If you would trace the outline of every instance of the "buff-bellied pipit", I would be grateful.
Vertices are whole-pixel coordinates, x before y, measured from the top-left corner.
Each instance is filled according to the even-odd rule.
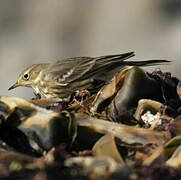
[[[20,86],[32,87],[36,94],[38,94],[43,98],[54,99],[52,100],[60,101],[64,98],[69,97],[74,91],[86,89],[92,92],[98,90],[105,82],[109,81],[118,70],[122,67],[128,65],[134,65],[139,66],[152,65],[166,62],[170,62],[166,60],[158,60],[136,61],[124,61],[133,56],[134,56],[134,52],[129,52],[127,53],[114,55],[110,55],[98,57],[77,57],[61,60],[54,63],[49,63],[35,64],[29,67],[22,72],[19,77],[17,82],[9,88],[9,90]]]

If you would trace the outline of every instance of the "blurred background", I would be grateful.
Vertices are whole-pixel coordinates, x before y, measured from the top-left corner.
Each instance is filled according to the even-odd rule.
[[[19,74],[28,66],[34,63],[47,62],[53,62],[60,59],[77,56],[98,56],[131,51],[135,51],[136,55],[132,60],[159,59],[165,59],[173,61],[170,65],[160,66],[163,71],[170,71],[174,76],[181,77],[180,69],[181,65],[180,61],[181,57],[181,0],[129,0],[125,1],[95,0],[70,0],[66,1],[60,0],[28,0],[30,1],[18,0],[14,1],[10,0],[0,0],[0,91],[0,95],[7,95],[23,97],[27,99],[33,97],[32,90],[28,88],[18,88],[8,92],[8,88],[17,80]],[[156,67],[151,67],[150,71]]]

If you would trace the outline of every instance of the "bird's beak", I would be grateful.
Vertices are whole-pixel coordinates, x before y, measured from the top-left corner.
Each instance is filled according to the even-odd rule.
[[[17,82],[9,88],[8,91],[17,87],[22,86],[22,84],[18,82]]]

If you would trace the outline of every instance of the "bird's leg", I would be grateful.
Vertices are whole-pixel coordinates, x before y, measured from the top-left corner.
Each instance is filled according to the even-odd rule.
[[[91,95],[89,91],[85,89],[78,91],[73,93],[72,95],[65,99],[63,99],[59,102],[58,102],[52,106],[51,105],[50,109],[55,111],[58,112],[59,112],[65,109],[70,105],[74,103],[76,103],[80,105],[80,106],[84,106],[82,104],[84,100],[86,100]]]
[[[83,89],[78,91],[77,91],[75,95],[75,97],[78,101],[79,99],[81,103],[82,102],[88,98],[89,98],[91,94],[90,93],[87,89]]]
[[[73,100],[73,102],[75,102],[80,105],[82,106],[83,101],[89,98],[91,94],[90,93],[87,89],[81,89],[83,90],[79,90],[76,92],[75,93]]]

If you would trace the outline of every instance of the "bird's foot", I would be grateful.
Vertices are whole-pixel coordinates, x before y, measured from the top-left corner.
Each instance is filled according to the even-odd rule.
[[[87,89],[84,89],[80,90],[76,92],[74,97],[77,101],[82,102],[90,97],[91,94],[90,93]]]

